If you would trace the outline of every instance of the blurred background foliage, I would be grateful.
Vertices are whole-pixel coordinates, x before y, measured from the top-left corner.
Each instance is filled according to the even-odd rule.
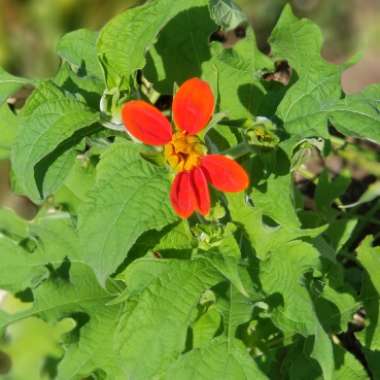
[[[0,0],[0,65],[13,74],[28,77],[46,78],[54,75],[59,63],[55,53],[55,47],[60,37],[69,31],[81,28],[99,29],[112,17],[133,4],[142,3],[142,0]],[[292,0],[291,2],[297,15],[311,18],[319,24],[325,36],[325,44],[323,54],[330,62],[341,62],[349,58],[358,51],[362,52],[363,58],[360,63],[346,72],[343,79],[344,89],[348,92],[357,91],[369,83],[380,82],[380,46],[378,42],[380,38],[380,0]],[[62,334],[69,329],[68,322],[53,326],[33,318],[14,325],[5,341],[0,342],[0,378],[8,380],[29,380],[49,378],[49,360],[53,361],[58,359],[61,353],[58,343]],[[249,16],[257,35],[259,46],[269,54],[270,49],[266,41],[281,12],[286,0],[237,0]],[[352,162],[362,168],[360,181],[372,175],[372,182],[380,179],[379,149],[356,148],[355,143],[351,143],[342,160],[338,172],[348,167],[355,178]],[[9,188],[9,162],[0,160],[0,205],[14,208],[17,212],[27,218],[33,217],[36,208],[27,200],[12,194]],[[0,303],[10,311],[23,308],[8,294],[2,303],[0,293]],[[17,365],[13,365],[9,360],[17,361]],[[41,377],[40,373],[42,369],[45,374]]]
[[[80,28],[98,29],[113,16],[132,5],[145,2],[142,0],[0,0],[0,65],[12,73],[18,75],[34,77],[45,77],[53,75],[58,65],[57,57],[54,52],[57,41],[65,33]],[[380,37],[380,0],[291,0],[293,7],[298,16],[308,17],[316,21],[322,28],[326,40],[324,54],[330,61],[342,61],[358,51],[366,53],[367,62],[380,57],[380,48],[377,42]],[[236,0],[251,18],[261,48],[268,50],[266,40],[276,22],[283,7],[287,0]],[[367,76],[373,75],[379,78],[379,74],[374,66]],[[349,90],[360,89],[349,81]],[[362,79],[363,83],[367,83],[369,79]]]

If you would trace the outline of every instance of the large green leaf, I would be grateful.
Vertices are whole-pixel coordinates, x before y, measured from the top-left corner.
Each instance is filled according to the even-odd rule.
[[[218,338],[209,342],[209,344],[189,352],[184,355],[170,367],[164,379],[193,380],[191,379],[204,380],[263,380],[268,378],[260,370],[255,362],[249,355],[243,345],[237,339],[229,343],[224,338]]]
[[[123,89],[128,88],[131,79],[138,69],[143,69],[146,61],[145,54],[153,45],[160,30],[174,17],[184,10],[189,8],[189,0],[178,0],[174,2],[170,0],[153,0],[139,7],[129,9],[114,18],[101,30],[97,44],[98,56],[103,65],[106,75],[106,81],[108,88],[119,87]]]
[[[271,45],[274,58],[278,60],[287,60],[296,73],[298,81],[290,87],[278,108],[277,115],[283,120],[285,129],[291,133],[310,136],[315,135],[325,136],[327,133],[328,109],[340,99],[341,95],[340,78],[345,65],[339,66],[327,63],[321,56],[322,40],[322,35],[319,28],[311,21],[304,19],[300,20],[293,15],[290,5],[287,5],[272,33],[269,41]]]
[[[20,189],[34,201],[38,203],[59,188],[74,162],[75,154],[70,148],[78,143],[83,136],[94,131],[90,128],[99,118],[98,114],[90,110],[85,104],[66,94],[51,82],[47,81],[42,83],[34,92],[23,109],[21,116],[21,126],[17,137],[17,141],[12,150],[12,166]]]
[[[325,380],[331,380],[334,367],[333,352],[332,342],[324,329],[321,325],[307,286],[307,282],[305,275],[321,269],[321,265],[318,252],[314,247],[306,243],[299,241],[295,241],[275,250],[277,251],[272,252],[269,258],[261,263],[259,279],[265,292],[270,295],[281,298],[279,300],[273,301],[276,305],[272,313],[272,321],[276,325],[284,332],[285,336],[291,336],[294,334],[300,334],[304,336],[314,336],[314,341],[311,356],[318,361],[322,369]]]
[[[145,277],[146,281],[144,285],[137,288],[140,293],[131,310],[121,322],[117,338],[120,351],[123,358],[123,363],[122,367],[126,377],[136,379],[146,379],[153,378],[163,372],[184,350],[188,328],[196,315],[196,308],[201,296],[204,291],[223,279],[206,260],[201,259],[190,261],[172,260],[165,263],[161,260],[155,260],[160,271],[153,271],[154,261],[148,269],[153,274]],[[145,365],[140,364],[143,356]]]
[[[269,113],[271,107],[268,108],[265,99],[267,91],[264,85],[260,80],[264,68],[271,69],[273,64],[269,59],[260,52],[256,46],[256,40],[253,30],[249,28],[247,31],[247,36],[232,48],[225,49],[220,43],[212,43],[211,48],[212,57],[210,61],[203,64],[203,70],[202,77],[212,85],[217,99],[217,110],[225,113],[231,119],[240,119],[252,117],[252,115],[265,115]]]
[[[146,67],[144,69],[144,74],[154,85],[155,89],[161,93],[172,94],[175,82],[179,85],[183,83],[188,78],[201,76],[201,69],[202,63],[210,60],[211,56],[209,48],[209,38],[212,32],[216,30],[216,26],[210,18],[208,7],[208,0],[192,0],[173,18],[166,25],[160,32],[156,43],[153,48],[149,50]]]
[[[139,153],[139,145],[123,142],[115,144],[104,153],[98,166],[96,183],[93,189],[88,193],[88,197],[79,214],[79,232],[84,251],[83,255],[86,262],[93,267],[98,277],[103,284],[108,276],[113,273],[126,257],[130,249],[141,234],[147,230],[160,229],[176,220],[169,204],[169,183],[166,170],[153,165],[143,159]]]

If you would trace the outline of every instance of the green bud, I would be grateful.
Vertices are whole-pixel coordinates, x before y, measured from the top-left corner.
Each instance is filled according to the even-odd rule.
[[[274,148],[279,144],[280,140],[277,134],[277,127],[272,121],[265,117],[258,117],[254,120],[248,120],[243,124],[246,129],[246,136],[249,144],[268,148]]]

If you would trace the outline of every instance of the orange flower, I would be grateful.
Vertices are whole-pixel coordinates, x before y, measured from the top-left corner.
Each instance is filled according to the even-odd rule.
[[[214,110],[214,96],[208,83],[197,78],[193,78],[188,80],[180,87],[173,100],[173,106],[172,110],[174,123],[178,130],[173,134],[171,125],[167,118],[157,109],[145,101],[137,100],[127,102],[122,109],[122,117],[124,125],[130,134],[147,145],[164,146],[164,154],[168,163],[177,173],[171,188],[170,195],[171,204],[176,213],[183,218],[188,218],[193,212],[198,211],[203,215],[208,215],[210,208],[210,199],[208,183],[212,184],[216,189],[226,192],[239,192],[244,190],[248,187],[249,179],[243,168],[232,159],[218,154],[207,154],[207,149],[196,134],[208,125]]]

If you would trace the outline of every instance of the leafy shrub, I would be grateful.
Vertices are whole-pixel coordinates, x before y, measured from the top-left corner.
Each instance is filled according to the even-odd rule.
[[[28,80],[0,71],[1,158],[11,157],[13,189],[40,206],[37,216],[29,223],[8,210],[1,210],[1,250],[0,287],[28,304],[15,312],[4,307],[0,314],[0,325],[4,332],[3,350],[13,357],[12,342],[21,320],[41,322],[55,337],[50,350],[42,350],[34,363],[45,376],[62,380],[85,378],[110,379],[364,379],[379,376],[378,355],[380,338],[378,326],[380,279],[378,248],[373,248],[373,237],[365,236],[358,212],[347,211],[341,200],[351,181],[349,174],[332,175],[325,169],[314,180],[313,206],[306,204],[307,195],[294,181],[295,174],[305,174],[305,163],[311,151],[327,158],[344,136],[380,142],[380,85],[372,85],[356,95],[345,95],[340,86],[342,72],[355,62],[334,65],[321,58],[322,37],[319,28],[310,21],[295,17],[287,5],[270,37],[271,55],[267,56],[257,50],[254,33],[243,14],[230,1],[184,0],[156,0],[128,10],[111,20],[99,33],[81,29],[63,36],[56,49],[63,62],[56,76],[48,80]],[[189,78],[200,78],[211,90],[215,99],[215,114],[197,140],[209,153],[229,156],[211,183],[234,181],[233,173],[226,171],[231,164],[248,173],[251,182],[224,194],[211,187],[211,211],[190,198],[208,189],[196,181],[171,203],[169,196],[173,170],[165,161],[162,149],[141,144],[125,118],[125,104],[138,99],[154,104],[168,117],[173,94]],[[6,100],[24,86],[35,88],[21,110],[10,107]],[[218,40],[238,25],[247,26],[244,37],[228,48]],[[193,102],[204,104],[204,92],[194,87],[182,114],[191,118]],[[367,326],[357,333],[347,333],[356,312],[367,312]],[[167,123],[157,116],[152,125],[142,123],[144,112],[135,108],[130,116],[152,132],[155,124]],[[379,187],[373,185],[357,204],[373,201]],[[37,334],[27,349],[32,350],[43,334]],[[189,201],[191,209],[175,213]],[[190,214],[197,208],[206,215]],[[347,345],[347,335],[355,343]]]

